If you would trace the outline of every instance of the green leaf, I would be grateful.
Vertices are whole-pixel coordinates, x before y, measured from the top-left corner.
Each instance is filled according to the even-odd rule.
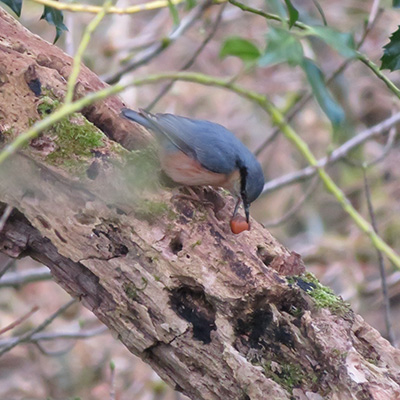
[[[308,32],[317,37],[321,39],[337,51],[342,55],[347,58],[354,58],[357,54],[354,39],[352,34],[348,33],[343,33],[335,30],[329,27],[323,26],[313,26],[308,28]]]
[[[246,62],[253,61],[257,60],[261,55],[260,51],[256,45],[250,41],[246,39],[239,37],[231,37],[226,39],[222,46],[219,55],[221,59],[227,56],[234,56],[239,57],[242,61]]]
[[[258,64],[262,66],[277,64],[282,62],[286,62],[290,65],[299,65],[303,59],[303,49],[300,41],[287,30],[280,28],[270,28],[267,37],[267,47],[264,55],[259,59]]]
[[[0,0],[2,2],[12,9],[11,10],[13,11],[19,18],[21,14],[22,4],[22,0]]]
[[[176,7],[172,2],[171,0],[168,0],[168,7],[173,20],[173,24],[175,28],[176,27],[179,26],[180,22],[179,15]]]
[[[285,0],[285,1],[289,16],[289,27],[291,28],[297,21],[299,17],[299,14],[297,10],[293,5],[291,1],[292,0]]]
[[[393,7],[396,8],[400,8],[400,0],[393,0]]]
[[[381,69],[388,69],[391,71],[400,70],[400,25],[397,30],[392,35],[390,38],[390,42],[384,46],[384,53],[381,59]]]
[[[43,13],[40,19],[44,19],[50,24],[55,26],[56,30],[56,35],[53,43],[56,43],[63,31],[67,31],[68,30],[66,26],[64,25],[63,20],[63,13],[60,11],[55,9],[45,5]]]
[[[302,63],[302,67],[306,74],[308,80],[312,88],[313,93],[317,101],[321,108],[330,120],[332,124],[336,127],[344,122],[345,114],[343,110],[337,102],[335,101],[325,85],[324,78],[322,72],[316,64],[309,59],[305,58]]]

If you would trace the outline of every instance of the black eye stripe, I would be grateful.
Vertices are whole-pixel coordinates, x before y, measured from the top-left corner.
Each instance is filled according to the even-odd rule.
[[[247,199],[246,184],[247,180],[248,172],[246,167],[242,167],[240,168],[241,184],[241,196],[244,204],[247,204]]]

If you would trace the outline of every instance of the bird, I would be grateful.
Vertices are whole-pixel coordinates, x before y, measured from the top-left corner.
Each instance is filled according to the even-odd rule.
[[[122,108],[121,113],[124,117],[137,123],[154,133],[159,143],[159,155],[162,169],[174,182],[188,186],[204,186],[221,187],[228,190],[237,200],[231,223],[234,219],[242,201],[247,224],[249,230],[250,204],[258,198],[262,192],[265,180],[261,165],[253,154],[231,131],[219,124],[204,120],[198,120],[172,114],[162,113],[153,114],[142,109],[137,112],[128,108]]]

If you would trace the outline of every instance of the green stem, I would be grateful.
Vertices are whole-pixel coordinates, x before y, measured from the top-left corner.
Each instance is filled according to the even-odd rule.
[[[384,82],[391,92],[397,96],[400,100],[400,90],[387,76],[383,74],[379,67],[377,65],[367,58],[367,56],[359,52],[357,54],[357,58],[362,62],[380,79]]]
[[[65,104],[72,103],[75,85],[79,75],[81,67],[81,62],[83,54],[87,47],[90,41],[92,34],[95,30],[101,21],[107,13],[112,4],[112,0],[107,0],[101,9],[93,20],[89,24],[85,30],[82,37],[79,47],[74,57],[72,70],[68,80],[67,87],[67,92],[65,98]]]

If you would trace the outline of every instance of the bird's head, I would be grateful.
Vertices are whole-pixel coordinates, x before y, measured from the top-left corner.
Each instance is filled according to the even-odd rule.
[[[257,160],[253,157],[246,159],[239,168],[240,174],[240,193],[243,204],[244,209],[247,223],[249,223],[249,212],[250,204],[259,197],[263,189],[264,183],[264,177],[263,172],[261,166]]]

